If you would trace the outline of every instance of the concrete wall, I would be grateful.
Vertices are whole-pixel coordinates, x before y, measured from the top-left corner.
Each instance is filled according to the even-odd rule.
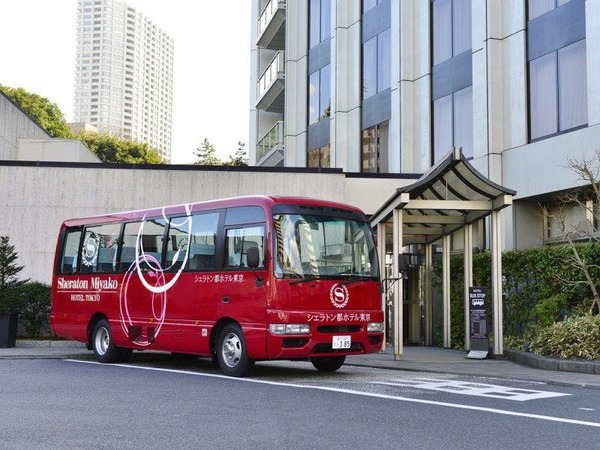
[[[254,170],[207,170],[194,166],[163,166],[159,168],[146,168],[131,166],[117,167],[92,164],[0,162],[0,215],[0,235],[8,235],[19,254],[18,263],[25,266],[21,277],[50,282],[57,235],[60,225],[65,219],[166,205],[254,194],[304,196],[355,204],[372,214],[403,182],[395,179],[365,180],[348,178],[341,172],[298,172]],[[374,195],[365,195],[365,184]]]
[[[16,159],[24,161],[58,161],[81,162],[100,163],[101,161],[83,142],[78,140],[58,139],[27,139],[23,138],[19,140],[19,146]]]
[[[17,152],[19,144],[19,138],[24,137],[42,139],[51,139],[50,135],[46,132],[26,115],[22,110],[17,107],[0,91],[0,160],[12,160],[17,159]]]

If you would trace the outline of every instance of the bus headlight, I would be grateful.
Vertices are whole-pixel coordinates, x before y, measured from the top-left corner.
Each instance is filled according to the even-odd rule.
[[[309,324],[270,324],[269,328],[271,333],[277,335],[287,335],[308,334],[310,330],[309,328]]]
[[[383,332],[383,327],[385,325],[381,322],[371,322],[373,323],[368,323],[367,330],[367,332]]]

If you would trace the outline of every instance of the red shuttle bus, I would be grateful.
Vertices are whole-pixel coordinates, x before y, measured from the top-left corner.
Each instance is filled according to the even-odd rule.
[[[310,360],[318,370],[328,372],[341,368],[347,355],[378,352],[382,345],[383,329],[378,262],[371,229],[364,214],[356,208],[341,204],[301,198],[250,196],[69,220],[63,222],[58,239],[53,278],[50,322],[52,331],[62,337],[86,343],[99,361],[108,363],[125,361],[134,349],[148,349],[215,358],[225,375],[247,376],[255,361],[273,359]]]

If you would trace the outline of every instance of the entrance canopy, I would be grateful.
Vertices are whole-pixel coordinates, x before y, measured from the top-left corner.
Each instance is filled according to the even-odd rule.
[[[398,275],[400,255],[404,246],[424,243],[426,264],[425,309],[426,341],[431,341],[431,281],[432,243],[441,241],[443,250],[444,332],[444,347],[450,347],[450,235],[460,229],[464,229],[465,273],[465,318],[466,336],[465,343],[468,347],[469,326],[468,319],[468,289],[472,284],[472,224],[491,215],[492,295],[494,306],[494,354],[503,353],[502,340],[501,232],[500,210],[512,204],[512,198],[516,192],[492,182],[481,174],[466,160],[460,148],[456,148],[413,184],[397,189],[396,193],[371,217],[371,226],[377,228],[380,263],[384,268],[386,249],[386,224],[392,224],[393,252],[393,272]],[[402,279],[394,285],[394,346],[396,358],[400,359],[402,352]]]
[[[373,227],[390,219],[394,210],[402,210],[403,236],[403,245],[432,243],[468,224],[472,224],[490,214],[512,204],[512,198],[516,192],[494,183],[475,170],[464,157],[460,148],[456,148],[415,183],[398,189],[394,195],[372,216],[371,223]]]

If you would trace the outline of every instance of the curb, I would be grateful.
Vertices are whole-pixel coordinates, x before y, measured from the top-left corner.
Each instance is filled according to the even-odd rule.
[[[600,375],[600,362],[590,361],[577,361],[547,357],[522,351],[505,349],[504,354],[509,360],[517,363],[544,370],[590,374]]]
[[[43,348],[47,347],[52,348],[86,348],[85,344],[80,342],[67,340],[17,340],[15,347],[18,348]]]

